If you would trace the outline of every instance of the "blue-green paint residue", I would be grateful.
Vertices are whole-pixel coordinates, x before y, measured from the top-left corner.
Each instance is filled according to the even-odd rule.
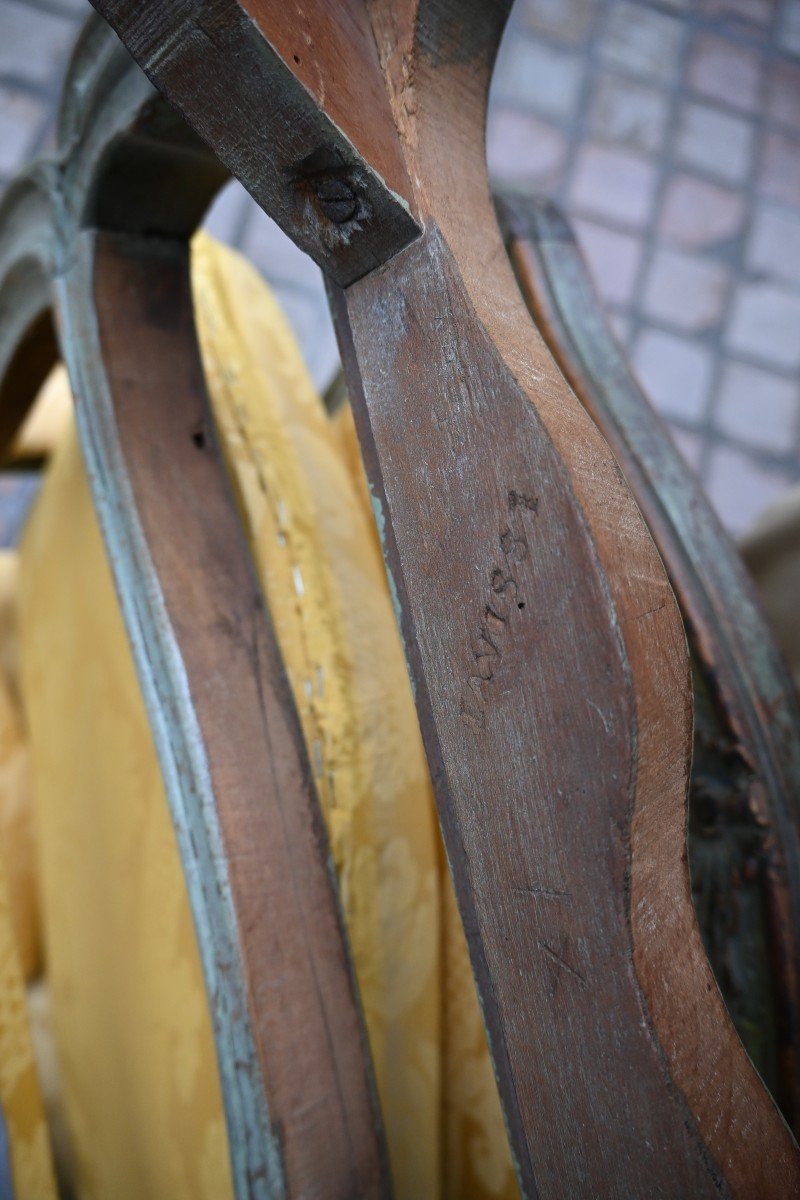
[[[0,1200],[14,1200],[15,1195],[11,1162],[10,1143],[4,1113],[0,1107]]]
[[[95,507],[98,513],[155,742],[182,861],[198,941],[215,1038],[228,1131],[232,1178],[236,1200],[282,1200],[286,1192],[279,1144],[273,1132],[247,1003],[247,988],[223,841],[218,823],[213,784],[185,670],[141,525],[123,458],[91,300],[91,241],[76,239],[74,263],[57,281],[66,360],[74,392],[81,400],[76,406],[76,422]]]
[[[405,652],[405,640],[403,636],[403,612],[393,574],[388,563],[385,539],[386,521],[381,500],[373,491],[373,484],[369,482],[369,494],[374,517],[383,553],[384,566],[392,605],[395,614],[395,618],[403,640],[404,652]],[[406,661],[407,671],[415,701],[416,701],[416,690],[415,683],[406,652]]]

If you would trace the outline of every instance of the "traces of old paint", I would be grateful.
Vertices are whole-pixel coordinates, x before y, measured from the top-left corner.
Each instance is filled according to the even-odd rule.
[[[98,329],[91,299],[92,259],[90,234],[78,240],[74,266],[58,283],[65,355],[74,393],[79,399],[76,418],[92,494],[99,517],[157,749],[184,870],[212,1016],[228,1132],[233,1183],[237,1199],[281,1200],[286,1195],[280,1148],[272,1128],[251,1021],[232,894],[206,754],[184,666],[140,522],[122,454],[108,382],[102,369]]]
[[[374,492],[372,482],[369,482],[369,494],[375,522],[383,552],[384,565],[393,609],[395,614],[395,618],[402,637],[403,633],[403,613],[395,581],[387,557],[385,540],[386,520],[380,498]],[[404,638],[403,641],[407,670],[414,698],[416,702],[416,687],[406,651]]]
[[[0,1200],[15,1200],[15,1191],[14,1187],[9,1138],[4,1113],[0,1107]]]

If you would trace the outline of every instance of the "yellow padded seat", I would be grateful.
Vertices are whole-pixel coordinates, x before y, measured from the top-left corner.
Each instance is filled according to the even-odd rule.
[[[518,1194],[463,936],[442,852],[428,772],[348,412],[331,421],[314,391],[288,327],[263,282],[243,260],[200,235],[193,246],[193,289],[203,360],[221,445],[290,679],[326,819],[370,1041],[397,1196],[402,1200],[444,1197],[505,1198]],[[74,431],[68,432],[55,455],[20,547],[21,685],[31,744],[47,973],[77,1194],[82,1200],[222,1200],[231,1194],[225,1127],[208,1010],[188,901],[156,756]]]

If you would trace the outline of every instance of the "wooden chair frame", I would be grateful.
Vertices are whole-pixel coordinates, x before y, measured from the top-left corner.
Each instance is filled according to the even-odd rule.
[[[157,5],[94,0],[167,101],[161,99],[98,20],[86,26],[66,84],[57,155],[11,187],[0,212],[0,428],[6,446],[60,346],[73,384],[81,443],[154,733],[187,880],[213,1018],[237,1196],[385,1196],[390,1181],[366,1043],[317,798],[289,688],[215,443],[193,323],[187,241],[228,170],[324,269],[437,800],[523,1195],[798,1196],[798,1147],[742,1047],[707,963],[688,886],[685,824],[692,741],[692,687],[682,619],[641,508],[669,564],[708,701],[710,736],[728,737],[748,811],[761,830],[783,1044],[782,1101],[795,1112],[798,913],[797,704],[735,562],[639,397],[575,272],[573,248],[547,211],[508,209],[512,257],[549,349],[522,301],[491,205],[483,148],[484,102],[508,3],[359,0],[291,6],[266,0],[165,0]],[[634,502],[616,460],[564,375],[612,443],[640,504]]]
[[[798,780],[800,776],[800,704],[741,560],[689,468],[639,386],[611,332],[576,242],[564,220],[549,203],[507,197],[499,206],[509,253],[530,310],[566,378],[611,445],[663,558],[686,626],[694,679],[695,725],[690,808],[690,836],[695,831],[693,877],[698,900],[703,889],[699,823],[709,821],[709,801],[723,805],[727,813],[715,825],[735,827],[728,849],[735,861],[740,899],[748,874],[761,894],[769,958],[758,960],[764,984],[777,989],[774,1012],[779,1062],[758,1064],[780,1098],[782,1110],[796,1130],[798,1111],[800,1013],[798,951]],[[741,980],[739,989],[721,989],[741,1031],[763,1021],[767,995],[745,995]],[[730,935],[708,918],[701,923],[718,980],[731,974],[730,956],[724,942]],[[737,897],[724,896],[728,927]],[[751,941],[745,953],[759,955]]]

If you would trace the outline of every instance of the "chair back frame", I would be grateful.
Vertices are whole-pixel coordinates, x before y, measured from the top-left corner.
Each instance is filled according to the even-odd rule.
[[[523,1195],[798,1196],[798,1148],[738,1039],[707,962],[690,893],[684,826],[692,744],[692,687],[682,619],[658,552],[610,449],[565,380],[521,298],[492,208],[484,155],[485,98],[509,3],[438,0],[309,0],[302,9],[268,0],[166,0],[158,5],[94,0],[184,125],[95,22],[87,28],[67,82],[58,156],[15,187],[0,214],[0,260],[0,306],[7,311],[22,258],[34,265],[35,293],[0,345],[0,377],[26,363],[33,384],[54,347],[46,312],[51,311],[76,395],[80,437],[152,725],[181,850],[212,1010],[237,1196],[387,1195],[390,1185],[366,1045],[317,798],[285,676],[215,445],[191,312],[187,241],[228,168],[325,272],[453,876]]]

